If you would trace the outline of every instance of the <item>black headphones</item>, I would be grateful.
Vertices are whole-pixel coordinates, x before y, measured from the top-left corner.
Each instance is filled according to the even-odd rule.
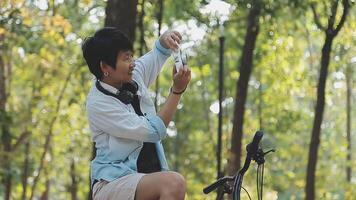
[[[106,95],[112,96],[116,98],[125,104],[129,104],[133,102],[135,94],[136,96],[137,94],[138,88],[138,84],[134,81],[126,83],[124,83],[120,89],[118,94],[115,94],[110,92],[101,86],[101,85],[98,79],[96,82],[96,87],[98,90]]]

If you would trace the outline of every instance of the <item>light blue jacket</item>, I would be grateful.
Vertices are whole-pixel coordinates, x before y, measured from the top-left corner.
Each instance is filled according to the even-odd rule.
[[[138,116],[131,105],[127,105],[115,98],[101,93],[95,86],[95,79],[87,97],[87,102],[86,107],[89,124],[92,134],[92,139],[96,144],[96,156],[91,163],[91,184],[95,180],[105,180],[110,182],[116,179],[129,174],[137,173],[137,160],[140,152],[143,146],[143,142],[155,142],[162,170],[168,170],[168,167],[161,140],[167,136],[165,124],[156,114],[155,108],[147,88],[155,80],[167,58],[170,56],[171,51],[162,47],[159,41],[156,41],[154,48],[149,52],[135,61],[136,65],[133,74],[133,79],[138,83],[139,87],[138,95],[139,95],[141,109],[145,116]],[[113,93],[117,93],[117,89],[107,84],[100,82],[103,87]]]

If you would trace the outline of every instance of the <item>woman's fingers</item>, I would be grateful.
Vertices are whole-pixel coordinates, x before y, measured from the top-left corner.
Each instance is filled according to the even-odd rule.
[[[172,72],[174,76],[177,72],[175,65],[173,65],[173,67]]]
[[[181,41],[182,39],[182,38],[181,34],[177,31],[171,31],[175,34],[174,35],[178,36]]]
[[[159,40],[163,46],[163,47],[168,48],[173,50],[177,50],[175,49],[179,48],[179,44],[181,43],[182,37],[179,32],[175,31],[167,31],[163,33]]]
[[[180,39],[177,35],[173,34],[171,36],[173,40],[175,40],[179,45],[181,42],[181,37]]]
[[[174,75],[177,79],[184,80],[184,79],[186,80],[190,78],[191,74],[191,69],[187,66],[185,65],[183,69],[182,69],[177,72],[175,68],[175,66],[173,70]]]
[[[188,80],[190,76],[191,72],[191,70],[189,68],[185,67],[184,70],[180,70],[183,71],[182,74],[182,78],[185,78],[183,79]]]
[[[178,47],[178,45],[173,38],[170,37],[168,38],[167,39],[172,50],[173,49],[177,49]]]
[[[189,75],[191,70],[190,69],[188,66],[184,66],[184,75]]]
[[[191,73],[191,71],[188,67],[187,75],[190,77]]]

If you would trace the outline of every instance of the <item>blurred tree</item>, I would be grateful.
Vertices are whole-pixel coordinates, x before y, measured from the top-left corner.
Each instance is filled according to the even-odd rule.
[[[321,125],[323,116],[325,101],[325,90],[326,80],[328,73],[328,68],[330,60],[330,55],[332,48],[332,43],[334,39],[337,35],[343,26],[347,17],[350,5],[350,0],[342,0],[343,9],[341,17],[339,22],[336,22],[339,3],[339,0],[336,0],[331,2],[330,10],[327,22],[327,26],[324,26],[321,22],[316,6],[315,2],[312,2],[311,6],[313,13],[315,23],[319,29],[325,32],[325,39],[324,44],[322,50],[321,61],[321,65],[318,85],[317,92],[317,97],[315,109],[315,114],[310,144],[309,147],[309,153],[307,171],[306,184],[305,188],[306,194],[306,200],[315,200],[315,174],[317,162],[318,151],[320,140]]]
[[[157,18],[158,26],[157,37],[159,37],[161,33],[162,23],[163,19],[163,14],[164,4],[163,0],[158,0],[158,5]],[[158,103],[160,90],[159,81],[159,75],[156,79],[155,88],[155,95],[154,104],[157,111],[158,108]]]
[[[140,10],[138,22],[138,27],[140,35],[139,56],[142,56],[144,54],[144,50],[147,49],[145,38],[145,33],[144,35],[145,30],[144,27],[145,9],[145,0],[141,0],[140,6]]]
[[[107,2],[106,11],[105,26],[109,26],[116,27],[123,31],[131,40],[131,41],[135,41],[135,34],[136,22],[137,8],[138,0],[127,0],[123,1],[117,0],[108,0]]]
[[[7,81],[5,76],[6,72],[6,65],[3,56],[5,55],[4,50],[4,45],[5,35],[0,33],[0,108],[1,130],[1,140],[3,148],[3,153],[1,157],[3,167],[4,171],[4,176],[2,180],[5,190],[5,200],[9,200],[10,198],[11,191],[12,177],[10,161],[11,144],[10,125],[9,117],[6,110],[7,104]]]
[[[237,82],[236,89],[236,95],[235,97],[236,101],[234,110],[233,123],[233,127],[231,141],[231,156],[230,161],[229,174],[232,174],[238,170],[241,166],[242,139],[243,133],[243,122],[245,110],[245,103],[247,98],[248,88],[248,84],[252,70],[253,62],[253,54],[255,47],[256,42],[259,31],[259,20],[261,11],[263,4],[257,0],[252,0],[250,6],[249,13],[247,19],[247,24],[244,45],[241,57],[241,61],[239,69],[239,78]]]

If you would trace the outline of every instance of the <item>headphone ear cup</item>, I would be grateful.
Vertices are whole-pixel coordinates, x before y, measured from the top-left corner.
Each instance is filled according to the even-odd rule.
[[[125,90],[120,91],[117,95],[117,98],[121,101],[126,104],[130,104],[133,100],[134,99],[134,95],[131,91]]]
[[[121,91],[129,91],[134,94],[136,94],[138,90],[138,85],[135,81],[131,81],[133,82],[129,82],[124,84],[123,85],[120,90]]]
[[[126,83],[121,87],[118,97],[119,99],[126,104],[128,104],[132,103],[134,99],[134,94],[135,96],[138,90],[138,84],[134,81]]]

